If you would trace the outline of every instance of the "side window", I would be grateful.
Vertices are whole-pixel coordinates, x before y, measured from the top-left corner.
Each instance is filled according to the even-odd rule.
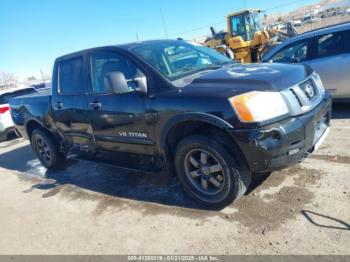
[[[336,32],[338,33],[332,33],[328,34],[318,37],[317,42],[317,58],[322,57],[337,55],[343,53],[343,36],[341,32]]]
[[[134,65],[134,63],[127,58],[117,53],[102,53],[100,54],[93,54],[91,57],[91,70],[92,82],[94,93],[112,93],[113,91],[110,87],[106,78],[107,75],[112,72],[119,72],[123,73],[127,81],[130,92],[133,91],[136,86],[136,84],[134,80],[137,76],[142,75],[141,71]]]
[[[298,63],[307,60],[308,46],[309,41],[305,40],[300,42],[294,43],[284,48],[272,57],[273,62],[290,63]]]
[[[60,62],[59,67],[59,93],[63,95],[69,95],[82,94],[86,92],[86,87],[85,82],[83,76],[83,57],[79,57],[71,59]]]
[[[342,44],[344,48],[344,52],[346,53],[350,53],[350,30],[345,30],[347,31],[343,31],[343,44]]]

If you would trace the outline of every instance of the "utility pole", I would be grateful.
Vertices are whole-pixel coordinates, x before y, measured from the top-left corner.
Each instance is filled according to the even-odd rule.
[[[137,33],[136,34],[136,39],[138,43],[139,41],[139,37]]]
[[[243,0],[244,8],[245,10],[246,8],[246,0]]]
[[[164,33],[166,38],[168,39],[168,33],[167,32],[165,20],[163,14],[161,7],[160,10],[160,14],[163,26]]]
[[[40,71],[43,82],[45,79],[44,80],[44,75],[42,69],[40,67]]]

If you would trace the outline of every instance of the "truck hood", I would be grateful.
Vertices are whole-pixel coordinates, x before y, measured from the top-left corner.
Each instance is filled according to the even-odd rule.
[[[313,71],[310,67],[302,65],[272,64],[268,63],[264,64],[237,64],[224,67],[200,76],[196,78],[182,89],[183,94],[191,94],[198,93],[198,95],[203,95],[226,96],[226,97],[252,91],[279,91],[292,86],[301,82],[309,76]]]

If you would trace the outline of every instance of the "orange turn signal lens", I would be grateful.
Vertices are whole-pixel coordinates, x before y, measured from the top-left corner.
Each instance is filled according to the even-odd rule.
[[[242,95],[236,96],[229,99],[231,104],[238,114],[239,117],[241,121],[246,122],[253,122],[254,120],[253,116],[251,113],[249,108],[248,107],[248,103],[251,98],[258,95],[257,94],[256,92],[250,92],[252,93],[247,93]]]
[[[255,91],[250,92],[239,95],[229,98],[231,105],[235,111],[240,121],[249,123],[256,122],[261,122],[275,118],[280,116],[287,115],[289,112],[288,108],[282,96],[279,92],[271,92],[267,91],[263,92]]]

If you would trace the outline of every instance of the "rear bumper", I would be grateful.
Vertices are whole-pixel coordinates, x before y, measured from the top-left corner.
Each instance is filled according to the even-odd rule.
[[[258,129],[240,130],[232,130],[231,135],[238,144],[252,172],[268,172],[280,169],[302,161],[309,155],[315,151],[321,145],[328,133],[330,124],[332,100],[330,94],[326,93],[324,100],[315,108],[311,111],[303,115],[295,117]]]

